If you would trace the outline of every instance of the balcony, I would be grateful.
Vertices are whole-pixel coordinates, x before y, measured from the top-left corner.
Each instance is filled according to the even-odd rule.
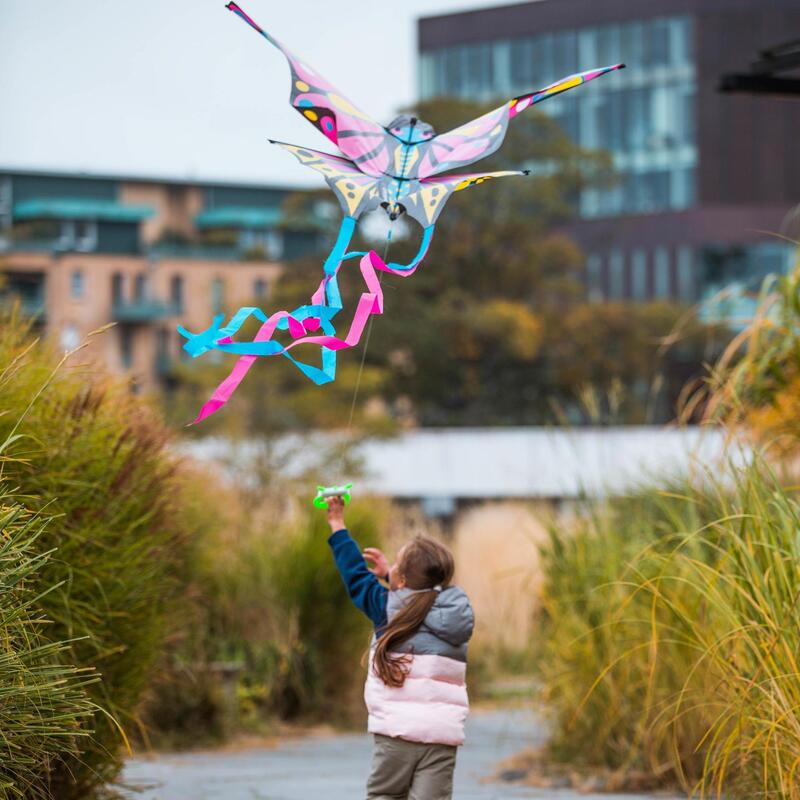
[[[155,300],[136,300],[128,302],[117,301],[112,304],[112,318],[115,322],[129,324],[146,324],[170,317],[178,316],[182,310],[175,304],[167,303]]]
[[[155,258],[165,258],[222,261],[239,261],[243,259],[240,249],[233,245],[206,245],[190,243],[159,243],[148,246],[147,251],[148,256]]]

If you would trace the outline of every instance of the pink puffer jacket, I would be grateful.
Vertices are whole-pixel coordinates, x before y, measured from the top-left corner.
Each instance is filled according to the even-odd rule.
[[[416,742],[461,745],[464,741],[464,725],[469,706],[465,677],[467,644],[474,626],[473,612],[466,594],[458,587],[450,587],[441,592],[419,630],[396,649],[411,656],[410,669],[403,686],[399,688],[389,687],[373,672],[371,659],[364,695],[369,714],[369,732]],[[389,621],[412,592],[403,589],[390,592],[387,607]]]

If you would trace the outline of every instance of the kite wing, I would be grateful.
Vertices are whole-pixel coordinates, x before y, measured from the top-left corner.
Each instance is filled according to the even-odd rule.
[[[517,97],[495,109],[446,133],[437,136],[418,146],[422,152],[417,174],[422,179],[450,169],[466,166],[495,152],[504,140],[509,121],[527,108],[548,98],[564,92],[609,72],[624,68],[624,64],[614,65],[569,76],[543,89]]]
[[[246,22],[274,46],[282,52],[290,66],[292,77],[290,102],[302,115],[318,129],[367,175],[380,176],[389,167],[390,155],[386,146],[387,134],[384,128],[358,109],[320,75],[291,53],[278,41],[265,31],[234,2],[229,2],[226,7]]]
[[[357,220],[360,215],[377,207],[380,202],[378,191],[379,180],[363,173],[349,159],[307,148],[271,140],[270,141],[293,154],[300,163],[322,174],[329,186],[336,196],[345,214]]]
[[[529,170],[517,171],[519,170],[482,173],[450,175],[439,178],[430,178],[415,182],[419,188],[413,187],[403,199],[407,214],[417,220],[423,227],[427,227],[435,223],[445,204],[454,192],[460,191],[480,184],[494,178],[512,176],[529,175]]]

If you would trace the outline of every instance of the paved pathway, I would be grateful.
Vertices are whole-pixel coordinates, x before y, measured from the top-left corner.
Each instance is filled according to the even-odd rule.
[[[256,749],[239,752],[209,752],[139,758],[129,761],[124,774],[126,783],[146,788],[144,792],[125,795],[140,800],[362,800],[370,760],[371,740],[366,734],[343,734],[328,736],[314,736],[288,741],[272,749]],[[456,776],[455,800],[592,800],[650,800],[644,795],[581,795],[569,790],[524,788],[502,783],[482,783],[481,779],[492,773],[499,761],[526,747],[541,743],[544,731],[533,715],[522,711],[474,711],[468,722],[467,743],[459,752]]]

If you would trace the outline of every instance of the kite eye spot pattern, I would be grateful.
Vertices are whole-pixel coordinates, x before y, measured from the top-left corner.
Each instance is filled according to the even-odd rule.
[[[297,80],[295,85],[298,90],[302,92],[306,92],[311,88],[308,84],[303,81]]]
[[[306,98],[298,99],[297,103],[298,107],[303,108],[308,108],[313,106],[312,101]]]
[[[312,110],[308,109],[303,112],[303,113],[310,121],[315,122],[318,120],[318,116],[316,112]]]

